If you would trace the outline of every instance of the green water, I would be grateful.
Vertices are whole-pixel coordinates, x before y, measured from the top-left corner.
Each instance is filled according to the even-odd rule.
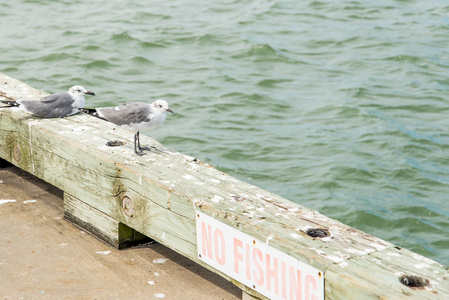
[[[87,99],[88,107],[111,105],[130,100],[151,101],[158,98],[166,99],[177,114],[169,116],[162,127],[147,133],[172,149],[197,157],[232,175],[372,234],[449,265],[449,208],[447,204],[449,196],[449,51],[449,4],[445,1],[430,0],[426,1],[278,1],[274,0],[218,1],[157,1],[19,0],[0,2],[0,71],[49,92],[65,91],[72,85],[81,84],[98,95]]]

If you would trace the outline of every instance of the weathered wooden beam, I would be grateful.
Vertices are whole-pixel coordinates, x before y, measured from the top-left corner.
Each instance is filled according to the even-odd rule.
[[[325,280],[324,295],[330,299],[379,299],[383,298],[400,299],[414,299],[449,298],[448,270],[437,263],[405,250],[399,250],[392,244],[331,219],[317,212],[234,178],[196,159],[168,149],[150,138],[142,136],[142,143],[158,147],[141,158],[133,153],[133,134],[101,120],[82,114],[60,119],[40,119],[24,113],[17,109],[0,108],[0,157],[56,186],[65,192],[65,214],[68,219],[75,221],[106,241],[118,247],[129,239],[133,232],[138,232],[167,246],[235,283],[250,295],[265,298],[257,292],[256,285],[247,286],[236,280],[222,269],[212,267],[199,258],[197,246],[197,213],[201,212],[224,224],[254,238],[254,242],[266,244],[318,270]],[[36,98],[46,94],[3,75],[0,87],[3,97],[14,98]],[[429,281],[427,286],[418,288],[409,287],[401,283],[403,275],[420,276]],[[278,279],[288,273],[279,266],[272,278],[266,276],[266,281]],[[109,147],[105,143],[113,140],[125,141],[125,146]],[[291,295],[283,290],[278,290],[279,298],[290,299]],[[124,234],[119,231],[121,227],[127,229]],[[252,273],[248,271],[246,276],[250,277]]]
[[[150,238],[123,224],[103,213],[70,195],[66,193],[64,195],[64,218],[72,222],[93,234],[102,240],[119,249],[124,249],[133,246],[152,241]]]

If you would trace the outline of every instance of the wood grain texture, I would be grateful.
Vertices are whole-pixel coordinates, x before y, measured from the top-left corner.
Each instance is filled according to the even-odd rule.
[[[394,245],[329,218],[317,212],[254,186],[238,180],[194,158],[171,150],[146,136],[141,136],[142,143],[158,147],[141,158],[133,153],[133,133],[121,129],[112,124],[84,114],[78,114],[64,119],[43,119],[34,117],[15,109],[0,108],[0,156],[27,171],[58,187],[85,205],[103,214],[115,222],[123,224],[169,247],[233,282],[252,295],[261,296],[218,271],[197,260],[195,217],[195,211],[201,211],[224,223],[244,232],[324,272],[326,296],[330,299],[348,299],[348,295],[360,295],[362,299],[380,299],[385,295],[421,299],[423,294],[432,297],[445,295],[449,299],[448,282],[440,279],[445,269],[434,261],[414,273],[424,275],[435,284],[428,288],[417,292],[401,284],[398,279],[405,265],[413,265],[412,255],[404,255],[404,260],[400,265],[389,260],[391,251],[395,251]],[[330,233],[330,237],[312,238],[305,233],[312,228],[326,228]],[[113,140],[125,141],[125,145],[117,147],[107,147],[106,143]],[[8,95],[8,90],[0,86],[0,91]],[[129,202],[124,209],[124,199]],[[17,91],[10,96],[17,97]]]

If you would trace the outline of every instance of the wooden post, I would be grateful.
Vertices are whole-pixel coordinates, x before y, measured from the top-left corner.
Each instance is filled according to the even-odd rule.
[[[243,276],[249,278],[266,266],[266,277],[259,278],[259,284],[273,283],[266,288],[275,290],[279,298],[289,299],[294,296],[305,295],[312,298],[321,293],[329,299],[449,299],[448,269],[436,262],[350,227],[317,212],[234,178],[196,159],[168,149],[150,138],[142,136],[142,143],[154,145],[157,149],[140,158],[133,153],[133,134],[101,120],[82,114],[60,119],[41,119],[11,108],[0,108],[0,157],[56,186],[65,192],[65,217],[109,243],[119,248],[140,240],[145,236],[154,239],[233,282],[249,295],[262,299],[268,294],[255,284],[244,284],[231,274],[240,266],[247,268]],[[219,223],[254,239],[254,244],[238,248],[234,245],[234,255],[241,255],[231,271],[215,267],[201,259],[197,243],[197,216],[200,211]],[[271,266],[269,260],[254,249],[252,260],[244,260],[251,255],[248,248],[262,244],[317,270],[316,276],[324,279],[324,291],[313,291],[308,294],[306,290],[315,286],[304,286],[285,283],[286,275],[302,281],[301,273],[290,272],[284,263],[275,259]],[[45,94],[11,78],[1,76],[0,95],[13,99],[41,97]],[[106,143],[114,140],[125,141],[125,146],[109,147]],[[215,247],[224,241],[224,236],[215,241]],[[223,250],[215,249],[215,255],[223,255]]]

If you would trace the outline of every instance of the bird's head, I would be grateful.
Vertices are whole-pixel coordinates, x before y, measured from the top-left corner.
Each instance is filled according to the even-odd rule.
[[[169,106],[167,102],[164,100],[159,99],[154,102],[153,101],[153,105],[156,109],[157,110],[165,111],[169,112],[173,114],[174,112]]]
[[[83,95],[81,96],[88,95],[93,95],[94,97],[95,93],[94,92],[88,91],[83,87],[78,85],[71,87],[68,92],[70,94],[74,96],[77,95]]]

